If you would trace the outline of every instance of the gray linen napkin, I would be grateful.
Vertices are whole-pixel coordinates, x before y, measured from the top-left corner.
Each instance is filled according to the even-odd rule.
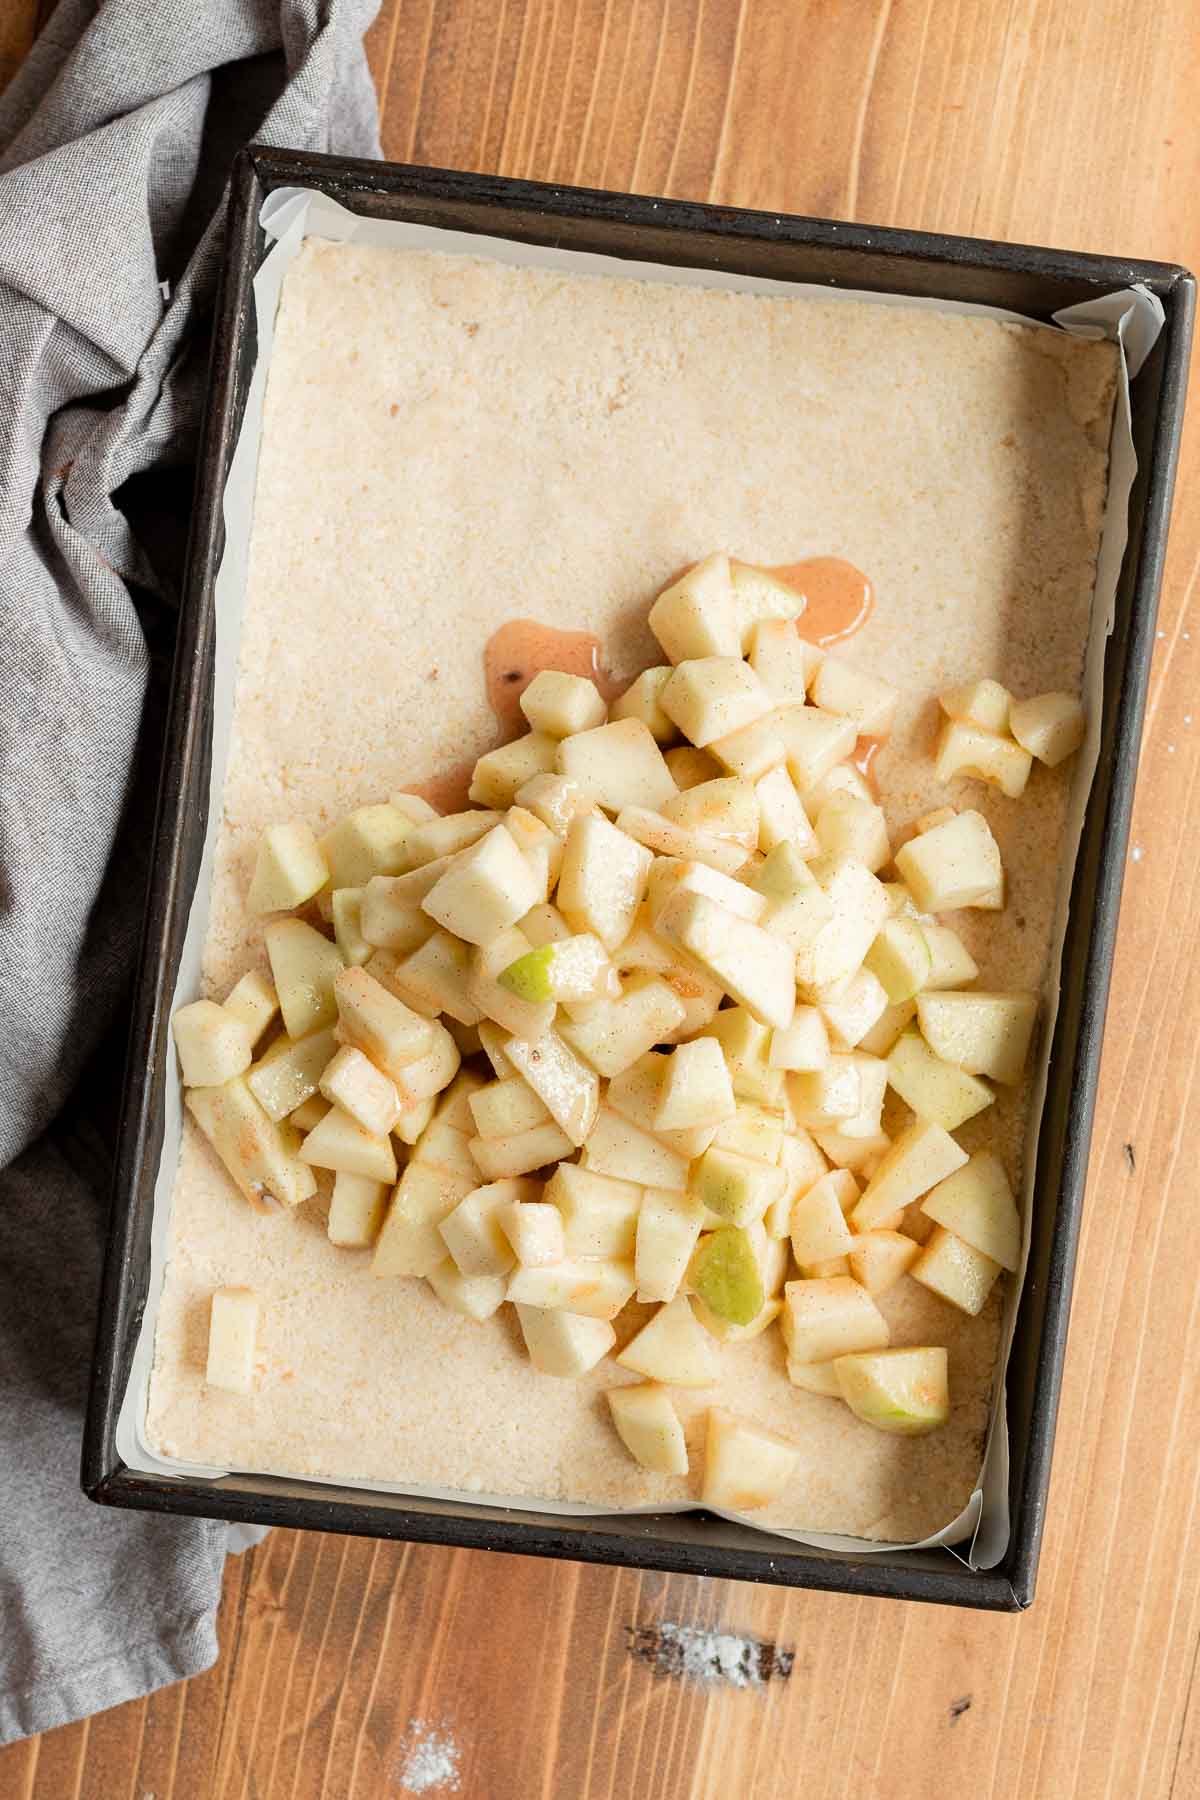
[[[221,232],[218,206],[232,154],[247,139],[361,155],[379,154],[376,105],[360,41],[379,0],[106,0],[62,0],[0,106],[0,989],[0,1743],[64,1723],[206,1668],[216,1656],[214,1621],[228,1536],[226,1526],[94,1508],[77,1490],[78,1458],[125,1026],[124,1001],[140,924],[162,711]]]

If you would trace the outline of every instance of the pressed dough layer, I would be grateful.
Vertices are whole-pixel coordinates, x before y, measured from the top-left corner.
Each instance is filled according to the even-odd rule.
[[[1057,894],[1071,872],[1063,834],[1070,771],[1038,769],[1017,803],[971,781],[948,793],[932,779],[935,696],[945,685],[988,673],[1022,693],[1080,687],[1103,506],[1116,364],[1113,345],[934,311],[768,297],[515,268],[489,261],[309,241],[285,276],[268,384],[235,712],[204,967],[205,991],[218,996],[261,955],[261,930],[243,906],[256,837],[267,822],[302,815],[319,828],[341,812],[474,757],[496,741],[483,683],[482,648],[499,623],[521,617],[597,633],[619,674],[662,660],[643,624],[649,600],[674,572],[716,546],[766,565],[827,553],[853,561],[876,583],[877,608],[846,653],[903,689],[897,729],[876,763],[893,831],[947,798],[984,810],[1001,845],[1010,888],[1004,913],[956,915],[988,986],[1042,986]],[[630,1461],[611,1430],[601,1390],[631,1378],[609,1361],[579,1384],[536,1375],[524,1355],[511,1308],[482,1326],[444,1310],[423,1281],[372,1279],[368,1254],[335,1250],[324,1237],[327,1191],[292,1216],[259,1218],[242,1203],[188,1122],[177,1180],[145,1435],[158,1454],[234,1469],[325,1476],[621,1507],[684,1502],[698,1494],[704,1409],[716,1400],[788,1435],[803,1451],[791,1487],[756,1523],[906,1541],[938,1530],[959,1512],[977,1480],[999,1331],[1000,1295],[972,1322],[906,1278],[882,1301],[896,1344],[947,1343],[954,1400],[950,1425],[924,1439],[889,1438],[787,1382],[778,1334],[723,1350],[719,1391],[678,1397],[693,1456],[689,1478],[651,1476]],[[207,1388],[203,1379],[209,1294],[223,1283],[250,1283],[263,1297],[257,1392],[245,1399]],[[1018,1182],[1027,1097],[1018,1093],[962,1129],[965,1147],[996,1146]]]

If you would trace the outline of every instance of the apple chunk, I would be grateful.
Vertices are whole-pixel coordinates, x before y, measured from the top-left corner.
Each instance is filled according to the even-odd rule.
[[[561,1027],[561,1035],[600,1075],[609,1078],[619,1075],[657,1044],[666,1040],[685,1018],[684,1007],[671,987],[658,976],[640,975],[629,980],[619,998],[595,1002],[585,1020]]]
[[[451,1257],[447,1257],[428,1273],[426,1278],[439,1299],[449,1308],[477,1322],[481,1322],[493,1316],[504,1302],[506,1295],[506,1283],[503,1277],[490,1275],[464,1276]]]
[[[273,921],[265,929],[264,938],[286,1030],[291,1038],[299,1038],[318,1028],[333,1024],[338,1016],[333,984],[345,965],[337,947],[311,926],[299,919],[286,918]]]
[[[563,1238],[566,1254],[573,1256],[626,1258],[634,1254],[642,1193],[641,1187],[567,1163],[560,1163],[544,1190],[545,1202],[558,1208],[563,1224]]]
[[[468,797],[479,807],[503,809],[513,804],[517,792],[536,775],[553,773],[557,770],[558,738],[536,729],[480,757],[475,764]]]
[[[659,596],[650,610],[647,623],[672,663],[677,664],[685,660],[710,656],[741,656],[742,634],[734,597],[729,560],[723,552],[706,556]]]
[[[942,1226],[937,1226],[910,1271],[912,1277],[968,1315],[975,1316],[980,1313],[1001,1270],[1000,1264],[974,1248]]]
[[[763,929],[734,914],[702,894],[681,892],[673,896],[658,921],[663,935],[677,943],[705,967],[737,1003],[746,1007],[761,1023],[784,1029],[791,1023],[795,1004],[794,957],[786,944]]]
[[[692,1166],[689,1178],[689,1191],[712,1213],[734,1225],[746,1225],[759,1219],[784,1186],[783,1177],[778,1169],[766,1163],[730,1150],[712,1146]]]
[[[1009,730],[1022,748],[1047,766],[1055,767],[1080,747],[1087,735],[1084,711],[1077,698],[1065,693],[1048,693],[1026,700],[1012,702],[1009,715]]]
[[[331,1243],[344,1248],[368,1248],[375,1242],[386,1213],[389,1195],[388,1183],[340,1171],[336,1174],[326,1232]]]
[[[389,1135],[370,1132],[340,1106],[334,1105],[317,1126],[305,1136],[298,1153],[301,1160],[311,1166],[359,1175],[385,1182],[395,1181],[397,1170],[395,1154]]]
[[[643,1467],[655,1473],[682,1475],[688,1473],[688,1458],[683,1431],[677,1414],[665,1389],[655,1384],[640,1385],[608,1389],[606,1396],[617,1433],[632,1457]]]
[[[995,786],[1009,798],[1018,798],[1024,791],[1032,766],[1032,756],[1011,738],[995,735],[967,722],[947,719],[939,736],[936,761],[936,773],[939,781],[947,782],[960,775],[976,778]]]
[[[258,1296],[250,1287],[231,1286],[215,1289],[211,1300],[206,1372],[207,1385],[238,1394],[249,1394],[253,1388],[254,1365],[260,1308]]]
[[[612,721],[634,717],[642,722],[660,745],[670,745],[678,736],[673,722],[662,709],[660,699],[662,691],[673,672],[670,665],[658,665],[642,672],[624,693],[611,704],[608,715]]]
[[[612,966],[604,947],[593,933],[582,933],[544,944],[520,957],[500,973],[499,981],[520,999],[533,1002],[551,1001],[557,1004],[569,1004],[611,996],[614,990]]]
[[[734,1116],[737,1110],[728,1068],[719,1043],[711,1037],[702,1037],[677,1047],[668,1059],[653,1123],[656,1130],[682,1130],[710,1124],[714,1126]]]
[[[888,1056],[888,1084],[919,1117],[934,1122],[951,1132],[993,1103],[994,1095],[991,1089],[977,1077],[943,1060],[930,1049],[918,1031],[908,1030],[900,1035]]]
[[[766,1506],[781,1495],[799,1463],[800,1449],[777,1434],[739,1417],[724,1409],[713,1407],[708,1414],[704,1479],[700,1499],[707,1506],[735,1511],[751,1511]]]
[[[679,1291],[698,1241],[703,1217],[703,1205],[692,1196],[655,1188],[645,1188],[637,1218],[635,1261],[638,1300],[645,1302],[670,1302]]]
[[[329,866],[311,829],[302,822],[295,821],[266,828],[259,844],[254,872],[247,898],[248,909],[257,914],[287,910],[300,906],[318,892],[329,881]]]
[[[587,1257],[567,1257],[557,1264],[538,1268],[518,1267],[509,1279],[507,1298],[518,1305],[565,1311],[606,1320],[614,1319],[632,1296],[635,1286],[632,1263]]]
[[[546,1267],[562,1261],[566,1252],[562,1215],[557,1207],[538,1200],[517,1200],[502,1206],[499,1213],[500,1223],[518,1262],[527,1267]]]
[[[749,1325],[760,1313],[767,1297],[762,1268],[750,1231],[731,1226],[725,1226],[703,1237],[689,1267],[689,1280],[697,1295],[717,1318],[734,1325]]]
[[[602,1319],[518,1304],[515,1309],[531,1363],[541,1373],[560,1378],[578,1378],[597,1365],[612,1348],[616,1340],[612,1325]]]
[[[720,1365],[714,1341],[694,1317],[688,1299],[681,1294],[660,1309],[615,1359],[621,1366],[667,1385],[686,1387],[714,1386],[719,1379]]]
[[[244,1197],[258,1212],[299,1204],[313,1195],[317,1187],[310,1168],[292,1154],[289,1145],[294,1139],[266,1115],[243,1080],[237,1077],[219,1086],[188,1088],[184,1095],[184,1104]]]
[[[934,1188],[921,1203],[924,1214],[1006,1269],[1014,1272],[1019,1265],[1021,1245],[1020,1220],[1004,1167],[992,1151],[975,1153],[966,1164]]]
[[[946,990],[917,996],[917,1014],[922,1034],[934,1052],[948,1062],[975,1075],[986,1075],[1006,1085],[1016,1084],[1022,1077],[1038,1009],[1037,995],[1026,992],[986,992],[979,990],[956,992]]]
[[[625,807],[640,806],[656,812],[678,791],[660,749],[649,729],[639,719],[625,718],[560,740],[557,755],[558,772],[589,790],[597,804],[616,813]]]
[[[828,655],[822,661],[814,676],[810,693],[814,703],[827,711],[851,719],[859,735],[886,737],[892,728],[899,699],[899,690],[887,682],[834,655]]]
[[[384,1138],[392,1131],[402,1110],[395,1082],[381,1071],[357,1048],[346,1045],[339,1049],[323,1071],[319,1086],[324,1097],[350,1114],[364,1130]]]
[[[660,706],[696,748],[705,748],[716,739],[753,722],[771,709],[772,699],[756,674],[740,657],[710,657],[680,662],[660,694]]]
[[[897,1435],[921,1435],[944,1425],[949,1418],[948,1357],[943,1347],[921,1347],[852,1354],[838,1357],[833,1365],[842,1396],[855,1416],[877,1429]]]
[[[960,907],[980,906],[1003,884],[1003,870],[999,850],[985,817],[970,809],[910,840],[897,851],[894,859],[897,870],[910,889],[917,906],[924,911],[938,913]]]
[[[883,1157],[851,1216],[853,1230],[864,1232],[881,1226],[895,1213],[917,1199],[967,1161],[967,1154],[945,1130],[935,1123],[918,1119],[898,1136]]]
[[[599,814],[593,813],[576,818],[568,832],[557,894],[558,907],[576,931],[593,933],[610,953],[628,936],[644,894],[654,856]]]
[[[535,871],[504,826],[497,826],[471,847],[455,856],[444,874],[422,901],[422,909],[446,930],[474,945],[484,945],[546,897],[539,887]]]
[[[857,1282],[844,1275],[826,1279],[805,1279],[787,1282],[784,1289],[789,1354],[799,1362],[822,1362],[847,1353],[886,1347],[890,1335],[888,1325],[871,1296]]]
[[[965,721],[993,734],[1002,735],[1008,730],[1011,695],[1003,685],[993,679],[985,678],[954,687],[940,696],[940,706],[949,719]]]
[[[918,1255],[920,1248],[913,1239],[898,1231],[881,1229],[853,1237],[849,1254],[849,1266],[852,1276],[874,1297],[889,1291],[910,1268]]]
[[[251,1063],[253,1038],[251,1029],[245,1022],[212,1001],[200,1000],[179,1008],[174,1015],[172,1025],[183,1080],[187,1086],[216,1086],[244,1072]]]
[[[545,733],[557,739],[603,724],[607,716],[605,703],[592,680],[551,669],[539,671],[523,692],[519,704],[533,731]]]
[[[580,1059],[558,1033],[551,1030],[533,1041],[512,1037],[505,1042],[505,1055],[542,1102],[557,1125],[576,1147],[585,1143],[596,1121],[599,1105],[599,1080],[593,1069]]]
[[[339,1038],[361,1050],[378,1068],[402,1083],[405,1070],[429,1055],[435,1049],[441,1027],[415,1012],[382,985],[366,968],[342,969],[334,985]]]

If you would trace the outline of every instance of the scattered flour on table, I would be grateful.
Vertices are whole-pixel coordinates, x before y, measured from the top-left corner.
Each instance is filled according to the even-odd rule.
[[[705,1684],[760,1689],[773,1675],[787,1680],[793,1668],[794,1652],[779,1649],[756,1638],[680,1625],[667,1620],[651,1626],[630,1628],[630,1651],[659,1674],[681,1676]]]
[[[420,1720],[412,1720],[409,1726],[398,1780],[401,1792],[412,1794],[443,1792],[457,1793],[460,1789],[459,1765],[461,1752],[453,1737],[443,1728],[439,1729]]]

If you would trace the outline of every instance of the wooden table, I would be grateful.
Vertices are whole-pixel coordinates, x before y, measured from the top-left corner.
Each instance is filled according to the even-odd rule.
[[[1192,603],[1200,560],[1200,466],[1194,427],[1185,443],[1135,816],[1041,1581],[1035,1608],[1020,1619],[285,1532],[228,1566],[217,1668],[190,1683],[0,1754],[0,1794],[32,1800],[214,1800],[457,1794],[473,1800],[776,1800],[921,1800],[945,1792],[1001,1800],[1200,1795],[1200,1460],[1194,1447],[1200,1371],[1195,1154],[1200,1138],[1200,963],[1189,944],[1200,908],[1200,610]],[[388,0],[370,36],[387,155],[399,159],[1200,264],[1200,20],[1193,0],[745,0]],[[795,1651],[790,1673],[750,1692],[655,1672],[631,1650],[632,1633],[662,1621],[720,1626]],[[0,0],[0,79],[27,47],[36,0]]]

